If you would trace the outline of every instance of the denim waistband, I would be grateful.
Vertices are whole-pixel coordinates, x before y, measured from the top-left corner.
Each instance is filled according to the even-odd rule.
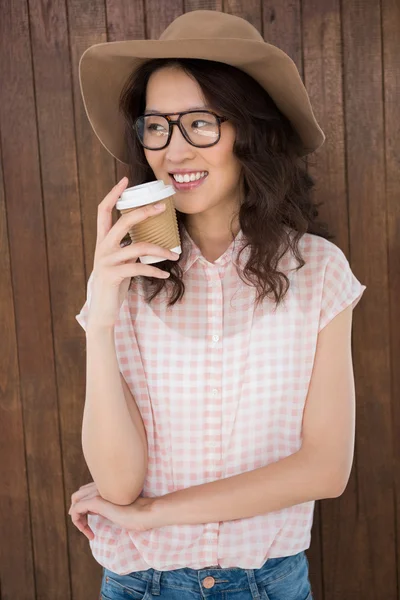
[[[161,571],[153,568],[135,572],[117,578],[123,585],[123,578],[128,585],[130,578],[139,578],[150,583],[150,593],[154,596],[161,595],[160,585],[184,591],[201,591],[203,597],[211,596],[217,592],[226,592],[250,590],[253,600],[260,600],[260,595],[257,584],[264,585],[278,580],[286,576],[297,564],[303,557],[306,551],[302,551],[297,554],[284,557],[267,559],[260,569],[245,569],[238,567],[223,568],[217,565],[203,568],[196,570],[189,567],[165,571]],[[211,582],[210,589],[206,587]],[[110,576],[113,574],[105,570]]]

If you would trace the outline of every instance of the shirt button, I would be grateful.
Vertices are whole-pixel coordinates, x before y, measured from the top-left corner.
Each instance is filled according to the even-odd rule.
[[[205,578],[202,583],[203,583],[203,588],[204,586],[207,590],[208,589],[212,588],[215,584],[215,580],[213,577],[209,576]]]
[[[213,388],[212,391],[212,393],[214,396],[218,395],[218,390],[217,388]]]
[[[218,342],[220,338],[219,339],[219,335],[214,335],[213,334],[212,339],[214,342]]]

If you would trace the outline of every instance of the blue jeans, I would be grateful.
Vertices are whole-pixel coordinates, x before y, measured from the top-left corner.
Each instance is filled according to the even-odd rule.
[[[301,552],[292,556],[268,559],[261,568],[248,570],[237,567],[225,568],[212,567],[199,569],[183,568],[167,571],[159,571],[153,568],[124,575],[118,575],[104,568],[100,596],[101,600],[258,600],[313,600],[308,573],[309,564],[305,552]]]

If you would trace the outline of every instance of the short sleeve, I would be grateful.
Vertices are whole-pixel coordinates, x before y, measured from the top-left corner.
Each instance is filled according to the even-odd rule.
[[[338,246],[331,244],[331,249],[325,267],[323,282],[319,327],[319,332],[338,314],[350,305],[355,308],[362,296],[366,288],[355,276],[352,271],[349,263],[344,253]]]
[[[78,322],[86,332],[86,329],[89,312],[91,297],[92,284],[93,274],[93,270],[89,277],[87,284],[86,300],[85,303],[78,314],[75,317]]]

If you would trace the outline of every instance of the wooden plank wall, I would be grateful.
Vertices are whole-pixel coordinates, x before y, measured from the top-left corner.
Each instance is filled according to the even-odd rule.
[[[336,242],[348,256],[356,276],[369,287],[353,321],[353,350],[357,397],[356,453],[350,483],[341,498],[317,502],[308,558],[315,600],[370,600],[399,598],[399,507],[395,500],[399,493],[400,357],[400,205],[399,200],[400,120],[398,114],[400,83],[399,45],[400,7],[398,0],[163,0],[2,0],[0,6],[0,433],[0,580],[1,600],[94,600],[98,597],[101,569],[91,556],[86,539],[73,528],[67,515],[71,493],[90,480],[81,452],[80,431],[84,398],[85,336],[73,317],[84,303],[86,281],[92,267],[97,203],[126,172],[104,149],[92,131],[83,108],[78,81],[78,61],[85,48],[94,43],[133,38],[155,38],[180,13],[198,9],[222,10],[245,17],[272,43],[277,44],[294,59],[307,86],[318,119],[327,135],[327,143],[309,159],[309,168],[318,181],[318,197],[325,202],[320,215],[337,235]]]

